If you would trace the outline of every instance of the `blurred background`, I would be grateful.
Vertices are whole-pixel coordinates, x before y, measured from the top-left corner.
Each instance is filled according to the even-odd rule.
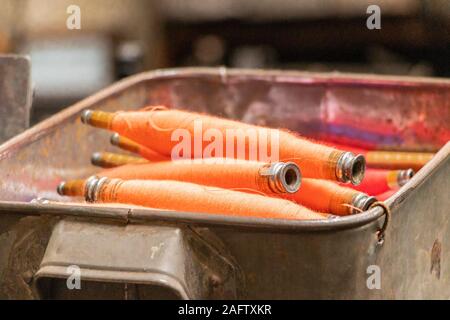
[[[0,0],[0,53],[30,54],[32,65],[32,79],[34,87],[34,96],[31,122],[35,123],[79,100],[126,76],[152,69],[188,66],[223,66],[239,68],[257,68],[288,69],[325,72],[337,71],[344,72],[443,77],[450,77],[450,0],[245,0],[82,0]],[[370,30],[366,27],[367,7],[375,4],[381,8],[381,30]],[[65,24],[70,15],[66,9],[71,5],[79,5],[81,16],[81,30],[69,30]]]

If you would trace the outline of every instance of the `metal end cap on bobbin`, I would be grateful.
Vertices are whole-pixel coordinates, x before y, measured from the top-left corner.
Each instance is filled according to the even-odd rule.
[[[93,112],[92,110],[86,110],[82,112],[81,116],[81,120],[83,124],[90,124],[90,122]]]
[[[370,208],[371,205],[377,201],[376,197],[367,195],[368,194],[363,193],[359,193],[353,198],[352,202],[352,206],[355,208],[352,208],[352,212],[350,213],[354,214],[366,211]]]
[[[60,183],[57,187],[57,193],[61,196],[65,196],[65,193],[64,189],[65,191],[66,182],[64,181]]]
[[[399,187],[400,187],[404,186],[407,182],[411,180],[411,178],[415,175],[415,171],[412,169],[408,169],[406,170],[400,170],[397,177],[397,182]]]
[[[103,156],[102,153],[98,152],[96,152],[92,154],[91,159],[91,164],[95,166],[100,166],[102,163]]]
[[[366,162],[363,155],[355,155],[350,152],[346,152],[341,155],[338,161],[336,168],[336,176],[340,182],[344,182],[345,183],[350,182],[354,185],[359,185],[362,181],[364,177],[365,173]]]
[[[115,146],[119,146],[120,144],[120,135],[117,133],[115,133],[111,136],[110,141],[111,145]]]
[[[266,172],[261,174],[268,177],[269,186],[271,190],[277,193],[294,193],[298,191],[301,185],[302,176],[299,167],[295,163],[291,162],[283,163],[285,162],[277,162],[271,164],[268,168]]]

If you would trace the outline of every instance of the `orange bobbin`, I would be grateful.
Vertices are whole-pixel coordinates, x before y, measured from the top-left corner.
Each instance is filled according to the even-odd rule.
[[[239,122],[206,115],[178,110],[161,110],[156,107],[152,110],[142,111],[109,113],[87,110],[82,115],[82,121],[87,124],[114,131],[165,156],[173,158],[179,146],[179,141],[173,137],[174,133],[186,135],[191,138],[189,144],[192,152],[188,158],[204,157],[205,152],[209,150],[211,141],[203,139],[202,133],[207,131],[211,134],[220,135],[222,142],[218,152],[220,157],[235,158],[264,161],[261,157],[261,149],[264,145],[266,150],[272,150],[272,144],[279,152],[279,160],[284,161],[292,161],[299,165],[305,177],[334,180],[346,183],[350,182],[356,185],[364,178],[365,161],[363,156],[340,150],[312,142],[295,134],[286,131],[255,126]],[[238,153],[238,146],[243,144],[244,153]]]
[[[277,162],[269,164],[251,161],[224,159],[219,159],[209,159],[203,163],[195,163],[191,160],[182,160],[159,162],[136,165],[127,165],[101,172],[99,175],[111,178],[116,178],[126,180],[173,180],[196,183],[198,184],[250,192],[254,191],[268,194],[275,193],[293,193],[297,192],[301,184],[301,174],[300,170],[296,164],[292,162],[285,163],[281,162]]]
[[[323,212],[327,212],[332,214],[341,216],[353,214],[365,211],[377,200],[376,198],[350,188],[345,187],[330,181],[306,178],[302,178],[302,188],[296,193],[285,197],[316,211]]]
[[[296,220],[319,219],[324,219],[329,215],[317,213],[285,199],[275,198],[229,190],[202,186],[190,183],[175,181],[145,180],[126,180],[91,177],[77,193],[84,193],[86,201],[97,203],[116,203],[138,205],[157,209],[195,212],[233,216]],[[58,193],[66,190],[65,185],[72,184],[69,182],[58,187]]]

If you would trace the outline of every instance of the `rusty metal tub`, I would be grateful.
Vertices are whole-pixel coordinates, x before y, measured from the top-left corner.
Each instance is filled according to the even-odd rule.
[[[0,146],[0,297],[37,299],[92,298],[142,299],[165,298],[200,299],[354,299],[450,298],[450,157],[450,81],[446,80],[272,71],[216,69],[185,69],[154,71],[128,78],[69,108]],[[82,125],[78,116],[87,108],[111,111],[140,108],[149,105],[161,104],[174,108],[187,108],[274,127],[287,127],[314,139],[333,134],[336,141],[395,150],[415,150],[438,151],[435,157],[407,184],[386,202],[392,213],[383,242],[378,232],[385,222],[385,213],[380,206],[358,215],[326,221],[291,221],[213,216],[182,212],[163,212],[140,208],[118,206],[102,207],[69,202],[56,194],[55,188],[61,180],[88,176],[97,170],[89,164],[90,153],[100,150],[114,150],[109,145],[109,133]],[[81,277],[81,289],[68,288],[74,267]]]

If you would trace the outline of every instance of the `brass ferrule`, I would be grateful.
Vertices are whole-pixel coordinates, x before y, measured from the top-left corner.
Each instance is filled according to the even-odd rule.
[[[355,155],[350,152],[344,152],[338,160],[336,167],[336,176],[339,182],[343,182],[345,183],[350,182],[354,185],[359,185],[363,179],[365,174],[365,168],[366,164],[365,159],[363,155]]]
[[[269,164],[260,170],[259,175],[267,178],[269,188],[272,192],[279,193],[294,193],[298,191],[301,185],[301,181],[302,177],[301,172],[299,168],[295,163],[291,162],[284,163],[282,162],[278,162]]]

